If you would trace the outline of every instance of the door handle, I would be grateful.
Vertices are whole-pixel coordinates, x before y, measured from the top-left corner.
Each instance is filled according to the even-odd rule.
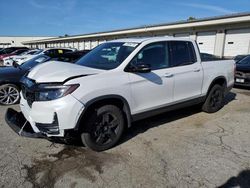
[[[173,77],[173,74],[171,73],[165,73],[164,77],[169,78]]]
[[[200,72],[201,69],[199,68],[194,68],[194,72]]]

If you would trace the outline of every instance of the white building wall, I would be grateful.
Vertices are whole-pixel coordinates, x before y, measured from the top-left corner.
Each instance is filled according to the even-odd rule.
[[[138,37],[153,36],[169,36],[189,38],[197,41],[201,52],[213,54],[219,56],[234,56],[240,54],[245,54],[250,53],[250,13],[242,15],[238,14],[234,16],[224,17],[216,19],[198,20],[194,22],[185,22],[178,24],[162,25],[137,28],[133,29],[112,31],[111,33],[106,32],[94,34],[90,34],[74,36],[63,38],[58,38],[50,40],[44,41],[45,42],[57,43],[58,41],[67,43],[66,47],[75,47],[79,49],[91,49],[107,40],[122,38]],[[44,42],[42,41],[34,41],[34,43],[39,42]],[[77,46],[75,45],[77,42]]]
[[[84,41],[80,41],[79,44],[79,50],[84,50]]]
[[[23,46],[25,46],[21,43],[25,41],[38,40],[52,38],[50,37],[20,37],[16,36],[18,37],[12,36],[14,37],[8,36],[0,36],[0,45],[1,49],[3,47],[10,47]]]
[[[177,33],[179,34],[174,34],[174,37],[187,38],[189,39],[190,38],[190,34],[188,33]]]
[[[91,49],[95,48],[98,44],[98,41],[91,41]]]

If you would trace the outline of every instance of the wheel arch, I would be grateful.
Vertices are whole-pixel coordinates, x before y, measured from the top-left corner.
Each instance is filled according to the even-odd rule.
[[[130,127],[131,125],[131,113],[129,105],[126,99],[123,97],[119,95],[104,95],[106,96],[101,96],[93,99],[86,103],[84,111],[83,111],[78,120],[75,129],[76,131],[84,127],[81,127],[81,125],[89,114],[96,108],[100,106],[108,104],[112,104],[117,106],[123,111],[127,127]]]
[[[21,89],[21,84],[17,82],[11,81],[2,81],[1,83],[0,81],[0,86],[9,84],[17,86],[20,91]]]
[[[227,81],[226,77],[222,76],[219,76],[214,79],[213,80],[210,85],[207,91],[207,95],[208,95],[213,86],[217,84],[221,85],[225,90],[227,86]]]

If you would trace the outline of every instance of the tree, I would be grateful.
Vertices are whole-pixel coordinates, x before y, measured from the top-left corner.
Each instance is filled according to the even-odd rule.
[[[191,21],[196,20],[196,18],[191,16],[187,19],[187,21]]]

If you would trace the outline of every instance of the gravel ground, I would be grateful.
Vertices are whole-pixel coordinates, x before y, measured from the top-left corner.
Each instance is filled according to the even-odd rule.
[[[0,107],[0,187],[73,187],[151,187],[231,187],[236,186],[245,188],[250,186],[250,90],[234,89],[227,97],[225,107],[215,114],[206,114],[193,107],[167,113],[135,123],[125,134],[119,145],[109,151],[98,153],[93,152],[83,147],[54,144],[46,140],[25,138],[17,136],[5,123],[4,116],[7,107]]]

